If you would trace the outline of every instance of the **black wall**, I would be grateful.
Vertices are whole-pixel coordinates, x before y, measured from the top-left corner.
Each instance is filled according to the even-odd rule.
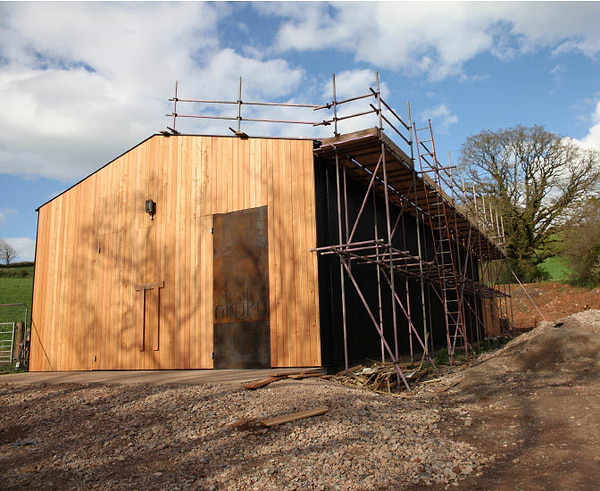
[[[323,366],[342,366],[344,359],[340,267],[339,258],[335,255],[318,256],[321,337]],[[348,347],[350,362],[368,358],[381,359],[381,340],[359,296],[349,277],[345,275]],[[317,234],[317,247],[339,244],[335,166],[327,161],[315,159],[315,179]],[[426,315],[431,318],[430,347],[439,348],[446,345],[446,336],[444,312],[440,299],[431,287],[426,287]],[[376,268],[372,265],[362,265],[353,263],[352,271],[374,315],[378,319],[378,296]],[[405,212],[394,238],[394,246],[401,250],[407,250],[418,256],[416,219]],[[411,319],[423,341],[423,321],[420,279],[411,279],[408,283]],[[374,207],[372,197],[367,203],[352,242],[374,239]],[[385,336],[390,347],[394,350],[393,337],[391,291],[387,282],[382,276],[382,302]],[[367,188],[348,179],[347,190],[350,230],[360,208]],[[403,312],[397,307],[399,353],[405,354],[409,352],[408,322]],[[431,230],[421,226],[422,253],[429,260],[433,259],[434,247]],[[384,199],[378,198],[376,204],[379,238],[387,239]],[[406,304],[406,278],[398,275],[395,279],[395,288],[403,303]],[[471,337],[475,337],[475,318],[467,311],[465,317]],[[400,210],[390,205],[392,226]],[[418,341],[413,336],[413,345],[416,354],[422,351]],[[343,191],[343,180],[340,176],[340,186]]]

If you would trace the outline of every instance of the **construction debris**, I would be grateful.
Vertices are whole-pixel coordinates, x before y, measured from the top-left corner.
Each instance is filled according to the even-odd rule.
[[[281,415],[277,417],[261,420],[259,422],[261,425],[269,427],[290,422],[311,417],[315,416],[322,415],[328,412],[328,407],[321,407],[316,409]]]
[[[405,386],[398,387],[396,370],[393,363],[374,362],[371,366],[358,365],[348,369],[348,375],[343,371],[337,373],[333,379],[345,385],[356,386],[377,392],[381,392],[390,394],[399,392]],[[404,375],[408,382],[416,382],[431,372],[431,368],[421,368],[417,365],[407,363],[399,365],[405,370]]]
[[[264,379],[252,382],[249,383],[244,385],[244,388],[248,390],[254,390],[265,386],[271,383],[284,378],[286,378],[282,376],[271,376]]]
[[[255,431],[261,428],[274,426],[294,421],[324,414],[330,410],[326,407],[320,407],[314,409],[292,413],[285,414],[271,418],[263,419],[258,419],[256,418],[252,419],[244,418],[236,421],[229,427],[242,431]]]
[[[301,371],[284,373],[273,373],[267,378],[256,381],[254,381],[244,385],[244,388],[248,390],[254,390],[266,386],[273,382],[284,379],[288,378],[297,380],[305,378],[323,376],[323,373],[321,369],[309,369]]]
[[[316,377],[320,377],[324,375],[323,374],[319,372],[316,372],[312,373],[305,373],[290,375],[289,378],[291,379],[298,380],[306,378]]]
[[[463,378],[459,378],[459,379],[454,381],[447,385],[436,389],[436,392],[439,393],[445,392],[451,388],[455,387],[457,385],[463,381]]]

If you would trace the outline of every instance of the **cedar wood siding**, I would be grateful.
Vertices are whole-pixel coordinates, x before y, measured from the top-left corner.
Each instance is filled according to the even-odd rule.
[[[155,135],[39,208],[31,340],[30,370],[37,371],[59,370],[212,368],[213,334],[212,215],[268,205],[268,241],[271,360],[272,367],[321,366],[317,259],[310,249],[316,246],[313,141],[307,140]],[[153,348],[140,351],[143,318],[159,318],[159,332],[146,332],[153,337]],[[164,287],[146,291],[146,313],[141,293],[134,286],[164,281]],[[151,222],[144,209],[146,198],[156,201],[156,214]]]

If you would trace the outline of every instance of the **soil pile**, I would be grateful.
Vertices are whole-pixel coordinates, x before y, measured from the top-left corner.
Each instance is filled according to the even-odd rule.
[[[600,309],[600,288],[591,289],[559,283],[547,283],[525,284],[527,292],[548,321],[553,321],[583,310]],[[515,285],[510,286],[513,301],[514,313],[514,322],[517,329],[531,329],[540,324],[542,320],[539,314],[522,288]]]
[[[460,386],[465,388],[489,382],[492,378],[503,377],[515,372],[526,373],[532,375],[550,372],[585,372],[597,369],[600,364],[600,310],[589,310],[574,314],[554,322],[544,322],[531,331],[519,336],[497,352],[480,358],[476,365],[463,372],[464,379]]]
[[[514,339],[502,349],[479,358],[469,367],[458,371],[453,376],[459,383],[441,394],[442,404],[446,407],[445,420],[456,438],[474,445],[480,451],[484,449],[496,456],[496,461],[478,476],[472,476],[460,483],[460,488],[473,490],[490,489],[509,491],[516,489],[538,490],[553,489],[596,489],[600,476],[598,449],[600,445],[600,311],[589,309],[551,322],[541,323],[538,327]]]

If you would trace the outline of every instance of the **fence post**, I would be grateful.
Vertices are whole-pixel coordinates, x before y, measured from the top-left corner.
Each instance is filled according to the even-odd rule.
[[[21,355],[23,347],[24,329],[24,322],[16,322],[16,325],[14,333],[13,356],[13,361],[18,364],[21,359]]]

